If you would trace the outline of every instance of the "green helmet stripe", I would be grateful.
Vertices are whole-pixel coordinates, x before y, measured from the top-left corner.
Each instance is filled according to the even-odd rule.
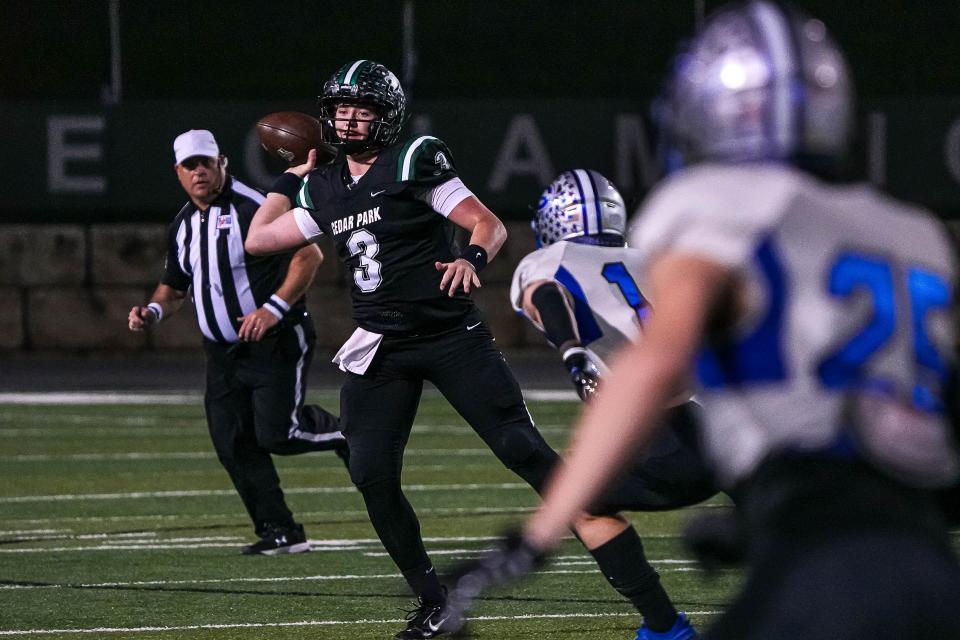
[[[417,157],[422,153],[426,143],[437,138],[430,136],[422,136],[407,143],[398,158],[397,177],[397,181],[405,181],[414,178],[414,170]]]
[[[348,68],[345,64],[346,69],[339,81],[340,84],[355,84],[360,67],[365,63],[369,61],[366,60],[356,60]]]

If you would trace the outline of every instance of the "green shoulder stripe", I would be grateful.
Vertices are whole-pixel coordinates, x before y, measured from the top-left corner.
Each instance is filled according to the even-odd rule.
[[[295,206],[310,210],[314,210],[315,208],[309,193],[308,184],[309,178],[309,174],[304,177],[301,183],[301,187],[295,199]]]
[[[439,140],[432,136],[421,136],[407,142],[398,157],[397,172],[397,182],[411,180],[414,176],[414,170],[417,158],[421,155],[429,142]]]

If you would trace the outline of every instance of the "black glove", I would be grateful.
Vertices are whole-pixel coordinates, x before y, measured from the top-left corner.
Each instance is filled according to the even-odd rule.
[[[535,548],[517,532],[507,534],[492,550],[484,554],[481,558],[464,563],[447,576],[444,581],[448,589],[445,611],[447,616],[441,627],[443,631],[461,635],[466,624],[466,617],[475,600],[490,589],[523,577],[543,565],[546,558],[545,554]]]
[[[586,349],[579,347],[572,347],[564,352],[563,361],[569,372],[573,383],[581,400],[586,402],[597,392],[600,379],[600,372],[597,366],[590,358]]]

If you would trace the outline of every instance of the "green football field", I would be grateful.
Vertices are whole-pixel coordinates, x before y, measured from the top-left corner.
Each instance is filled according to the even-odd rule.
[[[339,460],[329,452],[276,459],[289,503],[312,540],[312,553],[272,557],[241,557],[239,547],[254,538],[246,514],[211,449],[199,400],[186,400],[184,405],[0,405],[0,637],[51,638],[219,639],[304,638],[391,638],[403,625],[404,610],[411,608],[411,596],[369,524],[361,500]],[[429,395],[424,398],[405,459],[404,479],[407,495],[418,512],[431,555],[440,572],[488,547],[496,533],[521,520],[536,503],[534,493],[503,467],[441,398]],[[475,638],[632,638],[639,618],[598,573],[590,556],[572,538],[565,543],[552,563],[526,582],[501,590],[480,602],[472,626]],[[672,514],[632,514],[650,557],[676,602],[698,626],[706,625],[723,609],[740,577],[734,571],[707,577],[683,549],[677,534],[681,522],[702,509],[725,508],[719,497],[706,505]],[[562,446],[578,406],[573,402],[529,402],[531,412],[551,444]],[[336,406],[334,394],[316,397],[327,407]]]

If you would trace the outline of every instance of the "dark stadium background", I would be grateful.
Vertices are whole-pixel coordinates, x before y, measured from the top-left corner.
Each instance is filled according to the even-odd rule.
[[[404,82],[413,110],[436,101],[550,104],[553,100],[606,101],[646,115],[679,41],[693,31],[698,14],[722,3],[715,0],[498,0],[481,2],[469,0],[359,0],[352,2],[155,2],[119,0],[119,104],[108,107],[115,113],[155,100],[250,102],[311,109],[322,82],[344,61],[359,57],[375,59],[394,69]],[[960,3],[947,1],[872,0],[868,2],[802,0],[796,4],[824,20],[848,53],[864,112],[894,102],[896,114],[909,114],[919,130],[931,125],[923,113],[941,104],[931,99],[960,96]],[[44,0],[22,3],[5,0],[0,28],[0,106],[8,109],[28,103],[42,109],[52,105],[111,105],[111,59],[110,0]],[[7,220],[79,220],[55,208],[39,207],[35,200],[29,205],[0,204]],[[931,198],[930,204],[947,216],[960,214],[959,189],[948,198]],[[525,208],[514,200],[498,205],[498,213],[510,219],[526,216]],[[137,213],[140,219],[165,220],[169,210],[152,205]],[[412,13],[412,30],[405,41],[404,11]],[[82,219],[117,219],[90,209]],[[917,199],[938,186],[902,194]],[[454,147],[454,154],[469,158],[469,149]],[[477,124],[460,122],[465,129]]]
[[[415,14],[416,80],[410,89],[418,99],[483,97],[517,98],[594,97],[646,99],[656,92],[676,43],[692,31],[697,0],[492,0],[412,1]],[[406,2],[399,0],[336,2],[175,2],[120,1],[125,99],[184,98],[247,99],[285,98],[296,99],[314,95],[333,67],[352,57],[370,57],[399,70],[402,66],[402,16]],[[846,50],[863,96],[954,95],[960,66],[960,3],[945,1],[872,0],[866,2],[807,0],[794,3],[825,21]],[[109,75],[108,0],[42,0],[23,3],[5,1],[0,26],[0,94],[6,99],[98,100]],[[708,10],[721,2],[704,2]]]
[[[147,337],[130,335],[123,326],[127,310],[150,293],[162,263],[162,229],[184,200],[172,173],[171,139],[186,128],[212,128],[231,159],[231,170],[250,180],[251,128],[259,115],[282,109],[313,110],[321,83],[343,62],[360,57],[382,61],[402,77],[414,116],[427,115],[432,132],[449,142],[465,180],[510,225],[511,241],[489,272],[480,300],[504,349],[542,347],[543,340],[509,310],[505,294],[513,264],[533,245],[524,223],[549,171],[530,159],[527,170],[495,178],[507,128],[532,122],[550,153],[550,171],[583,164],[609,174],[632,202],[640,199],[655,179],[655,131],[648,114],[678,42],[692,33],[700,16],[721,3],[713,0],[585,1],[360,0],[352,2],[252,2],[92,0],[2,1],[0,15],[0,170],[6,178],[0,205],[0,371],[0,388],[24,379],[18,358],[26,354],[160,354],[197,347],[197,331],[190,311]],[[824,20],[846,50],[858,89],[861,118],[852,174],[877,181],[897,195],[922,202],[947,219],[960,216],[960,2],[802,0],[796,4]],[[310,297],[325,300],[320,348],[334,348],[350,329],[343,273],[328,264]],[[55,171],[81,186],[55,186]],[[53,122],[66,122],[67,132],[57,139]],[[635,136],[617,152],[624,129]],[[85,187],[93,174],[102,186]]]

